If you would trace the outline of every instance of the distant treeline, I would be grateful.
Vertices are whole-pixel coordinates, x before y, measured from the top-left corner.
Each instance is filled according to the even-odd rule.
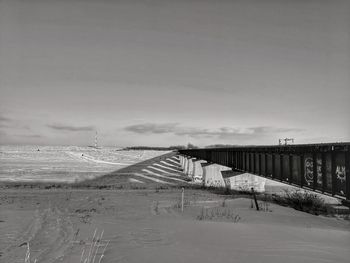
[[[161,147],[143,146],[135,146],[123,148],[123,150],[150,150],[169,151],[179,150],[188,149],[196,149],[200,147],[198,147],[190,143],[189,142],[187,146],[183,145],[172,146],[166,147]],[[214,144],[216,145],[211,145],[203,147],[204,148],[223,148],[227,147],[227,148],[236,146],[237,145],[219,144]]]
[[[183,146],[179,145],[181,146],[177,146],[161,147],[143,146],[135,146],[123,148],[123,150],[151,150],[166,151],[170,151],[177,150],[186,149],[186,146]]]
[[[237,147],[238,145],[222,144],[215,144],[213,145],[206,146],[203,148],[226,148]]]

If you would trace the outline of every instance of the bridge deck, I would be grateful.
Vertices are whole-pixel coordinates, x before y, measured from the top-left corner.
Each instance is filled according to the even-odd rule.
[[[250,146],[226,148],[213,148],[193,149],[179,150],[179,153],[187,156],[205,160],[209,162],[226,166],[237,170],[251,173],[271,179],[313,190],[350,200],[350,143],[328,143],[326,144],[312,144],[277,146]]]

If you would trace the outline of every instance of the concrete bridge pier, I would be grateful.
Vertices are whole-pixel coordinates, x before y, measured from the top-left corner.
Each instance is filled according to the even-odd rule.
[[[184,173],[187,174],[188,174],[189,166],[189,160],[192,158],[190,157],[180,155],[180,161],[181,167]]]
[[[190,157],[188,158],[187,159],[187,164],[186,168],[185,173],[188,177],[193,178],[194,168],[194,161],[197,159],[195,158]]]
[[[181,167],[184,173],[187,174],[188,167],[188,163],[189,161],[188,157],[184,156],[180,156],[182,157],[182,162]]]
[[[202,164],[205,164],[206,162],[207,161],[197,159],[193,161],[193,181],[197,183],[202,183],[203,181],[203,171]]]
[[[240,191],[250,191],[252,187],[258,192],[264,192],[266,179],[249,173],[242,173],[235,171],[228,167],[212,163],[207,163],[207,161],[186,156],[181,155],[179,156],[181,167],[186,175],[192,179],[196,183],[201,183],[208,187],[227,187],[228,189]]]
[[[185,157],[183,155],[179,155],[180,165],[183,170],[185,166]]]
[[[251,187],[252,189],[253,187],[256,192],[264,192],[265,190],[265,185],[266,179],[262,177],[260,177],[250,173],[238,173],[234,171],[223,171],[221,172],[225,182],[225,184],[228,189],[240,191],[251,191]]]
[[[185,157],[185,161],[184,172],[187,176],[189,171],[190,165],[190,158],[189,157]]]
[[[203,175],[203,182],[204,186],[211,187],[226,187],[225,182],[221,172],[224,171],[232,171],[231,168],[224,166],[216,164],[210,163],[202,163]]]

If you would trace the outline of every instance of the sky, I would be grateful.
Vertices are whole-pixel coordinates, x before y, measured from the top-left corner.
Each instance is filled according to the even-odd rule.
[[[100,145],[119,146],[145,145],[152,146],[183,145],[189,143],[201,146],[216,144],[277,144],[279,138],[295,138],[295,143],[350,142],[350,0],[120,0],[0,0],[0,144],[69,145],[92,145],[97,130]]]

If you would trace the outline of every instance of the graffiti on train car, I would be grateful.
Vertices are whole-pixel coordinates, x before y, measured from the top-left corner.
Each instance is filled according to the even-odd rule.
[[[322,182],[322,159],[318,158],[317,159],[317,182],[320,183]]]
[[[346,170],[345,166],[337,166],[336,169],[336,171],[335,171],[337,179],[341,181],[341,182],[345,182],[346,178]]]
[[[313,184],[314,177],[313,174],[313,159],[312,157],[308,157],[305,159],[304,170],[305,171],[304,174],[305,182],[309,185]],[[317,165],[316,164],[317,177],[317,181],[320,182],[322,181],[322,159],[318,158],[316,159]]]
[[[313,181],[313,159],[311,158],[306,158],[305,161],[305,166],[304,164],[305,168],[304,168],[305,173],[304,175],[305,181],[307,184],[311,184]]]

